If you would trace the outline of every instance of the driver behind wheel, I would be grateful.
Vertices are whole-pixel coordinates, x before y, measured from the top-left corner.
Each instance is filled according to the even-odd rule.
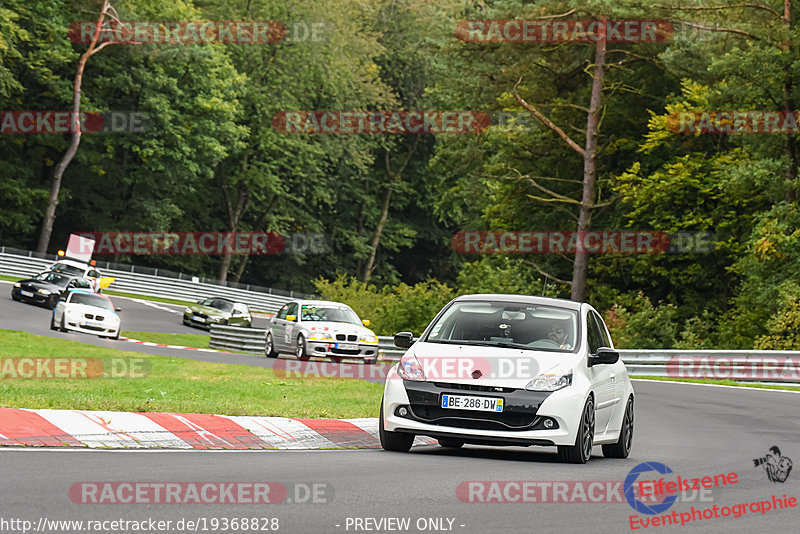
[[[569,337],[570,339],[569,333],[565,325],[559,324],[552,324],[548,332],[548,339],[553,342],[559,345],[559,349],[570,349],[573,347],[568,343]]]

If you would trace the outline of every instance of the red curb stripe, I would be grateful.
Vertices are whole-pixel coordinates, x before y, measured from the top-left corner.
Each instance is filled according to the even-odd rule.
[[[164,428],[196,449],[272,449],[275,448],[244,428],[227,418],[204,414],[187,414],[138,412]]]
[[[302,423],[329,440],[339,446],[346,447],[374,448],[380,446],[374,436],[355,425],[347,421],[335,419],[306,419],[294,418],[294,420]]]
[[[0,408],[0,445],[11,446],[60,446],[85,447],[85,445],[37,414],[26,410],[7,408]]]

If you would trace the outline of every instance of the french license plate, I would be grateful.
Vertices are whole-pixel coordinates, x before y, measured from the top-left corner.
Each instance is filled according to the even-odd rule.
[[[194,316],[193,319],[194,321],[201,322],[205,322],[205,318],[196,316]]]
[[[22,290],[21,292],[20,290],[21,295],[28,297],[32,297],[35,295],[31,292],[30,292]]]
[[[447,409],[456,409],[495,412],[502,412],[504,407],[504,399],[498,398],[479,397],[458,395],[442,394],[441,407]]]
[[[341,343],[337,343],[337,347],[336,348],[343,350],[358,350],[358,345],[356,344]]]

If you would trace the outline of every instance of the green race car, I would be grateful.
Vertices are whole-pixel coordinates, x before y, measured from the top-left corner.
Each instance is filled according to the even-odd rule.
[[[252,321],[250,310],[246,304],[238,303],[224,297],[212,297],[206,299],[202,299],[196,303],[189,306],[184,310],[183,321],[184,325],[210,329],[211,324],[251,327]]]

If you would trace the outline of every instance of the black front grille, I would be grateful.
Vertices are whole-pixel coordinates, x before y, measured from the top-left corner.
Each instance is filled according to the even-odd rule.
[[[339,341],[357,341],[357,335],[349,334],[351,335],[340,334],[336,334],[336,340]]]
[[[445,383],[435,382],[434,385],[440,388],[447,389],[454,389],[485,392],[494,393],[510,393],[518,390],[515,388],[498,387],[473,384],[465,384]]]
[[[98,326],[82,325],[81,328],[83,328],[94,331],[103,331],[106,330],[102,327]]]
[[[534,426],[536,413],[514,412],[479,412],[464,410],[445,409],[437,406],[417,405],[411,404],[410,409],[416,419],[431,424],[463,428],[487,430],[527,430]]]
[[[542,403],[551,393],[504,387],[502,392],[496,391],[495,387],[481,384],[457,384],[408,381],[404,380],[403,384],[409,399],[412,418],[428,424],[470,429],[512,431],[522,431],[539,429],[535,426],[539,419],[536,414]],[[464,394],[468,391],[474,391],[473,395],[482,397],[503,398],[504,403],[503,412],[482,412],[484,411],[442,408],[442,393]]]
[[[335,354],[346,355],[356,355],[360,354],[360,350],[358,349],[352,350],[348,350],[336,348],[330,348],[331,352]]]

